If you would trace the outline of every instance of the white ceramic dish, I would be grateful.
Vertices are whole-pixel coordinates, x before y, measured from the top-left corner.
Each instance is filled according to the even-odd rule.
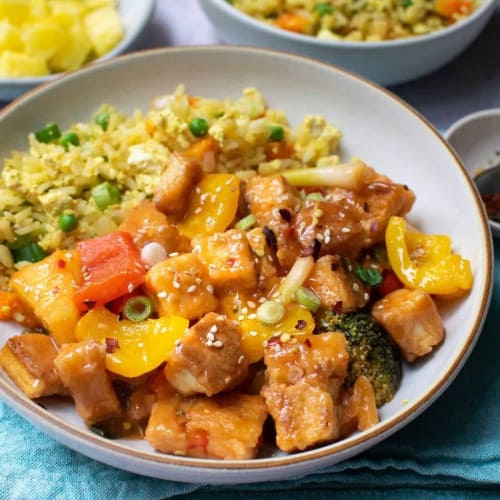
[[[172,91],[180,81],[186,83],[189,94],[217,97],[238,97],[244,87],[255,86],[262,91],[269,105],[286,111],[292,124],[296,124],[308,113],[324,115],[343,131],[341,155],[345,158],[357,155],[399,182],[406,183],[416,191],[417,199],[410,221],[425,231],[447,233],[452,237],[454,249],[471,261],[475,282],[470,294],[458,303],[449,303],[441,310],[449,336],[443,344],[425,363],[405,369],[402,384],[393,401],[381,408],[381,423],[362,433],[356,434],[342,441],[297,454],[285,455],[268,446],[262,457],[254,460],[238,461],[205,460],[155,453],[145,441],[105,440],[87,430],[69,402],[47,401],[45,410],[22,394],[0,370],[0,396],[25,418],[62,443],[86,455],[120,468],[155,477],[180,481],[214,483],[240,483],[287,479],[305,474],[346,459],[376,444],[407,424],[438,398],[458,373],[477,340],[489,303],[492,285],[492,250],[487,221],[479,199],[470,179],[455,155],[438,133],[420,116],[403,102],[381,88],[336,68],[303,58],[269,51],[231,47],[199,47],[166,49],[133,54],[90,66],[35,90],[9,106],[0,115],[0,162],[14,148],[26,148],[26,133],[53,121],[65,128],[75,121],[88,120],[101,103],[111,103],[127,113],[139,108],[146,110],[152,98]],[[0,344],[17,331],[16,327],[9,326],[0,330]]]
[[[245,14],[233,7],[225,0],[198,0],[201,6],[215,27],[222,40],[228,43],[266,47],[304,55],[337,65],[358,73],[380,84],[388,86],[410,81],[432,72],[450,61],[466,48],[478,35],[484,27],[495,9],[495,0],[483,0],[477,10],[468,18],[450,27],[428,35],[398,40],[379,42],[358,42],[327,40],[293,33],[270,26]]]
[[[458,154],[463,162],[466,169],[472,179],[483,171],[499,164],[500,162],[500,108],[494,108],[480,111],[467,115],[456,122],[446,131],[445,137]],[[500,223],[495,222],[490,220],[490,227],[494,236],[500,239]]]
[[[118,6],[118,10],[125,32],[124,37],[120,43],[112,50],[96,61],[101,61],[109,59],[126,51],[141,33],[152,14],[154,9],[155,0],[119,0]],[[0,101],[9,101],[29,90],[45,82],[58,78],[61,74],[54,74],[49,76],[39,77],[7,78],[0,77]]]

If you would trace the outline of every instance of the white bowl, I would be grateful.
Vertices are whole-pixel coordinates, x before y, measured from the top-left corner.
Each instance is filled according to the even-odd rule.
[[[215,27],[222,40],[228,43],[272,48],[316,58],[323,61],[337,65],[360,74],[382,85],[393,85],[416,79],[433,71],[446,64],[460,53],[479,35],[494,11],[495,7],[495,0],[483,0],[477,10],[468,18],[448,28],[426,35],[397,40],[377,42],[360,42],[325,40],[314,37],[292,33],[266,24],[245,14],[233,7],[225,0],[198,0],[201,6]]]
[[[141,33],[151,16],[154,9],[155,0],[119,0],[118,5],[118,12],[124,28],[124,36],[120,43],[107,53],[95,61],[103,61],[122,53],[129,48]],[[62,74],[53,74],[48,76],[36,77],[31,77],[9,78],[0,77],[0,101],[9,101],[38,85],[57,78]]]
[[[90,66],[35,90],[8,106],[0,115],[0,162],[14,148],[27,148],[27,133],[50,122],[58,122],[63,129],[75,122],[89,120],[101,103],[110,103],[128,114],[139,108],[146,112],[153,97],[173,91],[179,82],[184,82],[190,94],[219,98],[240,96],[243,88],[253,85],[261,90],[270,106],[284,110],[294,126],[308,113],[324,115],[343,131],[341,154],[344,159],[357,155],[398,182],[409,184],[418,196],[409,221],[426,232],[450,234],[454,250],[471,261],[475,282],[470,293],[460,301],[449,303],[441,310],[449,337],[424,363],[405,368],[401,386],[394,399],[380,410],[381,422],[367,431],[355,434],[344,440],[299,453],[287,455],[270,446],[261,458],[241,461],[199,459],[163,454],[153,451],[145,441],[124,440],[108,441],[86,430],[71,403],[49,402],[44,409],[27,399],[0,370],[0,396],[29,421],[69,447],[98,460],[137,473],[176,481],[215,483],[241,483],[288,479],[306,474],[348,458],[376,444],[407,424],[438,398],[455,377],[470,353],[478,337],[489,303],[492,285],[492,246],[486,218],[476,191],[457,157],[437,132],[410,107],[387,91],[334,67],[300,57],[256,49],[210,46],[206,47],[164,49],[133,54]],[[0,329],[0,344],[20,329],[9,325]]]
[[[473,179],[483,171],[500,164],[500,108],[495,108],[476,112],[465,116],[453,124],[445,133],[445,137],[460,157],[468,173]],[[490,220],[489,222],[492,232],[495,237],[500,238],[500,223]],[[495,189],[500,183],[496,182]]]

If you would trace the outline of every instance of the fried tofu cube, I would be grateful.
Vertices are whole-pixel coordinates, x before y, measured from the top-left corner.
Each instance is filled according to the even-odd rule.
[[[136,246],[140,249],[144,247],[147,243],[156,242],[163,246],[167,254],[174,252],[189,252],[191,247],[188,239],[182,236],[175,225],[171,224],[165,214],[156,209],[155,205],[150,200],[144,200],[127,213],[119,229],[130,233]]]
[[[289,385],[279,385],[265,386],[262,392],[269,411],[274,420],[276,429],[276,442],[278,447],[285,452],[291,452],[299,450],[304,450],[312,446],[337,439],[339,435],[339,424],[336,409],[330,393],[324,388],[313,386],[302,380],[299,384]]]
[[[211,397],[183,398],[182,396],[170,394],[160,397],[154,405],[145,433],[146,440],[156,449],[163,452],[197,457],[240,460],[254,458],[257,453],[264,424],[268,413],[263,398],[258,395],[248,395],[235,392]]]
[[[177,391],[184,395],[190,395],[201,393],[210,396],[231,388],[242,382],[248,374],[248,367],[241,350],[241,331],[236,323],[224,316],[212,312],[207,314],[190,329],[177,345],[175,354],[168,362],[165,368],[165,374],[168,381]]]
[[[58,353],[53,341],[49,336],[38,333],[25,333],[8,339],[6,343],[0,352],[0,364],[5,371],[17,386],[31,399],[53,395],[63,395],[67,394],[54,366],[54,361]]]
[[[411,290],[405,289],[399,289],[388,294],[373,305],[372,313],[375,318],[386,330],[400,348],[403,356],[407,361],[411,362],[431,352],[434,347],[442,342],[444,335],[444,325],[438,310],[431,296],[426,292],[420,289]]]
[[[196,237],[192,240],[193,252],[207,268],[211,280],[215,288],[219,290],[236,287],[249,289],[257,287],[257,281],[255,260],[244,231],[232,229],[222,233],[218,233],[208,236],[202,236]]]
[[[106,346],[92,339],[63,345],[54,362],[58,374],[61,380],[74,400],[76,409],[78,413],[88,426],[114,417],[118,417],[121,413],[121,406],[113,387],[105,366],[106,352]]]
[[[170,161],[160,179],[153,199],[156,206],[161,212],[178,219],[182,217],[186,212],[192,190],[201,177],[202,171],[198,162],[178,154],[171,155]]]
[[[49,256],[39,262],[25,266],[15,273],[10,280],[10,286],[20,300],[40,321],[54,339],[58,345],[74,341],[74,334],[80,315],[74,301],[74,293],[76,286],[82,282],[80,257],[76,250],[66,250],[64,251],[55,251]]]
[[[213,293],[214,289],[206,269],[195,255],[191,253],[171,257],[153,266],[146,274],[145,285],[147,292],[153,297],[157,311],[161,317],[172,315],[181,316],[190,320],[197,319],[206,313],[215,310],[217,306],[217,300]]]
[[[308,279],[306,280],[305,285],[314,291],[321,301],[322,305],[327,308],[334,308],[339,311],[346,312],[355,310],[364,307],[367,303],[369,299],[366,286],[359,280],[355,274],[344,267],[342,260],[339,256],[328,255],[318,259],[312,272]]]

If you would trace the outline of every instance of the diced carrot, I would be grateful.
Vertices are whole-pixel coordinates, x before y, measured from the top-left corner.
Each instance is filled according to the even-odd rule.
[[[289,12],[283,12],[276,20],[276,25],[280,28],[289,31],[297,33],[304,33],[307,31],[309,24],[309,20],[306,18],[298,14]]]
[[[187,149],[182,153],[184,156],[202,163],[204,159],[206,153],[210,153],[216,154],[218,150],[218,145],[216,141],[213,137],[208,135],[204,138],[194,143]]]
[[[121,231],[117,231],[100,237],[79,242],[77,248],[81,258],[84,275],[84,284],[75,293],[74,299],[77,306],[83,311],[96,305],[103,305],[121,296],[131,292],[145,280],[145,269],[140,258],[140,254],[129,233]]]
[[[147,121],[145,123],[146,130],[151,137],[155,132],[156,132],[157,128],[155,125]]]
[[[188,102],[191,107],[193,107],[197,105],[200,99],[199,97],[195,96],[188,95]]]
[[[274,141],[267,143],[265,148],[266,158],[269,160],[281,159],[285,159],[292,158],[294,153],[294,148],[293,144],[287,143],[284,141]]]
[[[472,2],[469,0],[436,0],[435,8],[436,12],[442,15],[450,18],[456,15],[468,15],[472,12],[473,8]]]
[[[382,281],[381,285],[377,289],[377,294],[382,297],[398,289],[403,288],[403,284],[392,270],[384,269],[382,276]]]
[[[5,291],[0,291],[0,320],[7,321],[11,320],[13,316],[12,316],[18,303],[17,297],[14,293]]]

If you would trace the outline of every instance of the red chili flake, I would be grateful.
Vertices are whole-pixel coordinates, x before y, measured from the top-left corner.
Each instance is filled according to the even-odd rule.
[[[115,350],[120,348],[118,341],[116,338],[107,338],[105,339],[106,347],[106,352],[109,353],[113,353]]]
[[[229,267],[233,267],[236,262],[236,259],[233,257],[226,259],[226,263]]]
[[[63,259],[59,259],[57,262],[57,267],[61,269],[64,269],[66,267],[66,263]]]
[[[341,313],[343,309],[343,302],[341,301],[337,301],[336,303],[331,305],[331,311],[335,313]]]
[[[312,346],[310,339],[306,338],[308,339],[305,339],[304,343],[307,347],[311,348],[309,347],[313,347]]]
[[[295,327],[295,329],[300,330],[304,329],[307,326],[307,322],[305,320],[301,319],[299,319]]]
[[[60,288],[56,286],[56,287],[53,288],[51,292],[54,296],[58,294],[60,290]]]
[[[270,345],[281,344],[281,341],[279,336],[274,336],[267,341],[267,345]]]

